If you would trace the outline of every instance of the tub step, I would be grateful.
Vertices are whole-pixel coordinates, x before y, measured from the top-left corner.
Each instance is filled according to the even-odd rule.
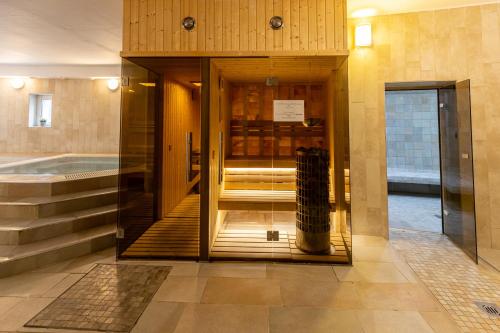
[[[0,277],[8,276],[35,269],[57,262],[88,254],[114,246],[115,242],[116,227],[113,223],[100,226],[57,237],[28,244],[7,246],[0,246]]]
[[[22,198],[0,197],[0,218],[23,218],[32,219],[54,216],[80,210],[93,208],[105,205],[115,204],[117,201],[117,188],[115,187],[101,189],[46,197],[28,197]]]
[[[16,219],[8,218],[0,219],[0,245],[19,245],[26,244],[79,231],[106,224],[116,224],[117,212],[117,208],[115,204],[95,208],[87,209],[61,215],[38,219]]]
[[[79,192],[96,190],[106,188],[117,187],[118,175],[113,174],[78,179],[68,179],[64,176],[53,176],[39,177],[32,179],[26,176],[22,181],[18,176],[12,179],[4,177],[0,182],[0,197],[6,197],[17,198],[38,196],[36,197],[43,197],[54,196]]]

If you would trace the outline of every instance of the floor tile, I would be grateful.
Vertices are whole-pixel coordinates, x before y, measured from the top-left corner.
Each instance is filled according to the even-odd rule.
[[[206,285],[202,299],[202,303],[231,304],[273,305],[281,305],[282,303],[280,292],[280,281],[271,279],[255,279],[233,278],[209,278]]]
[[[222,277],[245,278],[266,278],[266,264],[230,263],[204,263],[200,265],[198,276],[203,277]]]
[[[318,265],[310,265],[290,264],[286,265],[282,264],[267,264],[267,278],[276,279],[295,279],[325,281],[337,281],[336,277],[333,270],[333,266],[326,265],[322,266]]]
[[[362,326],[365,333],[399,333],[403,332],[406,333],[433,333],[432,329],[417,311],[385,311],[359,310],[357,312],[357,316]]]
[[[356,262],[362,261],[367,262],[393,262],[398,260],[398,256],[395,252],[389,245],[385,246],[361,246],[361,245],[354,248],[353,253],[353,261]]]
[[[321,333],[326,332],[333,333],[337,332],[342,333],[363,333],[363,330],[356,316],[356,312],[352,310],[337,310],[325,308],[299,307],[270,307],[270,333]]]
[[[24,298],[20,297],[0,297],[0,316],[1,316],[12,308],[20,302],[24,300]]]
[[[187,303],[183,313],[174,333],[263,333],[269,333],[269,317],[267,306],[243,305],[200,304],[191,303]]]
[[[157,292],[152,300],[158,301],[179,302],[192,302],[199,303],[203,294],[208,278],[199,277],[175,276],[173,277],[169,275]]]
[[[285,306],[308,306],[331,307],[341,309],[348,309],[361,308],[361,304],[353,283],[347,282],[334,282],[318,281],[296,280],[281,280],[280,282],[282,299]]]
[[[24,326],[35,327],[93,330],[119,332],[127,332],[131,330],[170,271],[170,267],[138,265],[121,265],[99,264],[47,307],[42,310]]]
[[[420,311],[420,314],[433,330],[438,333],[461,333],[457,326],[446,312],[436,312]]]
[[[403,275],[393,263],[367,262],[355,262],[352,267],[346,266],[335,266],[334,270],[337,276],[340,281],[358,281],[378,283],[406,283],[410,281]]]
[[[25,298],[20,302],[6,312],[0,315],[0,331],[5,331],[10,332],[18,330],[20,328],[34,316],[53,301],[55,298]]]
[[[429,196],[390,194],[388,198],[389,227],[394,228],[413,230],[428,231],[439,233],[442,232],[441,207],[441,201],[439,196]],[[411,211],[411,215],[407,213]]]
[[[169,276],[198,276],[199,272],[200,264],[195,262],[192,262],[182,263],[177,262],[172,265],[173,268]]]
[[[390,236],[393,247],[400,252],[408,264],[422,282],[447,311],[463,332],[490,332],[500,331],[500,321],[496,318],[491,317],[480,310],[474,301],[479,301],[500,304],[500,274],[492,269],[475,264],[468,256],[444,235],[436,233],[396,229],[391,229]]]
[[[65,273],[25,273],[0,279],[0,296],[20,296],[24,297],[31,296],[41,296],[69,275]]]
[[[431,294],[418,284],[403,283],[356,283],[356,291],[362,304],[363,308],[368,309],[391,310],[402,310],[441,311],[442,308],[436,299]]]
[[[131,332],[134,333],[170,333],[174,332],[184,309],[184,303],[178,303],[160,302],[152,301],[145,310],[144,312]]]
[[[44,292],[43,297],[58,297],[78,281],[85,275],[83,274],[70,274],[67,276],[61,281],[45,293]]]
[[[352,237],[353,247],[362,246],[368,246],[375,247],[380,246],[385,247],[389,244],[388,240],[382,237],[377,236],[359,235],[352,235]]]

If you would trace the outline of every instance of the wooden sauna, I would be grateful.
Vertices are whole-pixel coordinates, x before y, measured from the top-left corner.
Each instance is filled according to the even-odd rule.
[[[122,116],[122,165],[135,165],[138,171],[132,176],[122,170],[120,185],[119,235],[118,255],[122,258],[135,257],[188,258],[206,260],[265,260],[343,263],[351,263],[349,144],[346,11],[346,0],[322,1],[299,0],[295,1],[261,0],[247,2],[218,0],[195,1],[124,0],[124,39],[122,56],[124,60]],[[301,252],[295,245],[296,176],[295,171],[295,154],[298,147],[325,149],[329,154],[329,187],[331,232],[331,251],[325,255],[313,255]],[[137,133],[143,133],[141,146],[136,144]],[[151,207],[134,210],[129,207]],[[144,83],[150,88],[144,92]]]
[[[349,261],[341,233],[343,222],[339,212],[345,211],[346,185],[345,156],[346,122],[345,115],[347,98],[346,63],[343,57],[272,57],[268,58],[228,58],[211,60],[210,113],[213,140],[214,162],[218,163],[218,185],[211,188],[212,198],[218,197],[217,215],[213,214],[211,221],[211,256],[228,259],[235,257],[344,262]],[[294,227],[296,204],[295,154],[298,147],[327,149],[330,156],[330,201],[333,227],[336,237],[333,241],[338,249],[330,258],[294,253]],[[275,101],[300,101],[303,105],[303,121],[278,121]],[[269,230],[279,231],[281,239],[273,245],[267,242],[267,234]]]

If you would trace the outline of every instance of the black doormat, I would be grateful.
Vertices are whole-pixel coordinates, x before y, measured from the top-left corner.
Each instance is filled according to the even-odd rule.
[[[131,330],[146,307],[170,271],[172,267],[160,266],[132,265],[99,264],[45,308],[24,326],[28,327],[72,329],[102,331],[127,332]]]

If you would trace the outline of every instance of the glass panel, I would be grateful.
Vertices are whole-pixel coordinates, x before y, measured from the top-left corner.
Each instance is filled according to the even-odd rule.
[[[155,156],[155,135],[157,128],[155,109],[155,103],[156,91],[155,87],[147,86],[140,83],[156,83],[159,77],[152,72],[127,60],[123,60],[122,67],[122,76],[128,83],[122,89],[121,116],[121,127],[119,188],[118,235],[117,253],[121,257],[129,247],[155,222],[156,217]]]
[[[222,181],[212,190],[218,193],[218,203],[219,215],[216,222],[211,224],[211,258],[244,258],[349,263],[351,259],[349,164],[347,90],[347,66],[337,67],[335,57],[326,61],[316,57],[299,59],[274,58],[236,58],[212,59],[211,109],[210,114],[223,114],[219,123],[211,122],[210,131],[223,131],[225,149],[217,157],[223,165]],[[322,177],[318,169],[312,169],[309,182],[319,184],[318,176],[325,185],[323,195],[325,202],[320,205],[313,202],[306,208],[308,216],[313,216],[317,210],[322,209],[324,251],[314,254],[296,246],[297,192],[296,150],[300,147],[307,149],[314,148],[323,150],[325,168]],[[295,107],[299,108],[299,118],[287,118]],[[314,234],[311,241],[314,245],[317,241]],[[278,104],[287,106],[278,110]]]
[[[470,84],[469,80],[462,82],[458,82],[455,87],[439,90],[440,116],[441,163],[442,181],[443,230],[446,235],[459,246],[472,258],[477,262],[477,252],[476,229],[474,200],[473,165],[470,104]]]
[[[119,254],[123,257],[169,257],[198,258],[200,247],[200,188],[202,156],[201,119],[201,88],[202,90],[200,59],[192,58],[133,58],[140,66],[125,60],[123,70],[124,81],[128,81],[128,86],[123,88],[120,170],[120,227],[124,233],[124,237],[119,243]]]

